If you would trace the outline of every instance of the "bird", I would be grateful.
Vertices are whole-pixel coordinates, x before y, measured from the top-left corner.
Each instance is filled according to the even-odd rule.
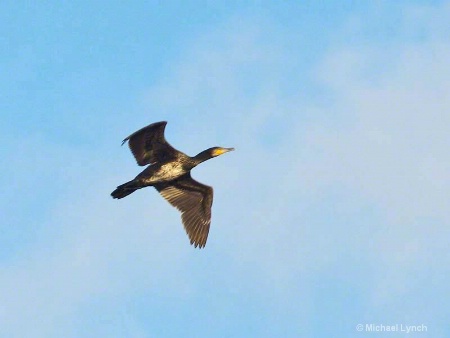
[[[181,220],[192,245],[196,248],[204,248],[208,237],[211,220],[211,209],[213,201],[213,188],[194,180],[191,175],[191,170],[199,164],[212,158],[234,150],[234,148],[213,147],[205,150],[192,157],[176,149],[166,141],[164,133],[167,122],[161,121],[149,125],[133,133],[122,141],[122,145],[128,142],[129,147],[138,165],[142,166],[149,165],[132,180],[118,186],[110,195],[115,199],[121,199],[142,188],[152,186],[159,192],[162,197],[181,212]]]

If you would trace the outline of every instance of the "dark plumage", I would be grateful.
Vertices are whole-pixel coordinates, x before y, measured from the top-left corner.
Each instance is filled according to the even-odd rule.
[[[235,148],[212,147],[191,158],[173,147],[165,140],[164,132],[167,122],[163,121],[151,124],[137,131],[123,140],[122,145],[128,141],[129,146],[139,166],[150,165],[132,180],[119,186],[111,194],[112,198],[120,199],[127,196],[137,190],[151,185],[173,206],[181,211],[183,224],[192,244],[201,248],[205,246],[208,236],[211,219],[211,208],[213,200],[213,191],[212,187],[202,184],[193,179],[190,174],[191,169],[210,158],[218,156]]]

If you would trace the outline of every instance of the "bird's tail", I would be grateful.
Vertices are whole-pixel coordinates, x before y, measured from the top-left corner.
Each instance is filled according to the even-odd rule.
[[[131,181],[117,187],[111,194],[112,197],[116,199],[120,199],[125,197],[137,190],[141,188],[137,185],[135,181]]]

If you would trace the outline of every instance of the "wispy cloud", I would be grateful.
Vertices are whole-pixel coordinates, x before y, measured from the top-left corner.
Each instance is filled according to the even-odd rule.
[[[230,61],[225,52],[235,48],[258,58],[251,58],[252,63],[260,65],[265,62],[265,45],[239,44],[239,39],[217,51],[207,53],[208,63],[195,58],[186,62],[171,81],[164,84],[166,96],[174,98],[175,103],[160,102],[163,108],[190,106],[186,100],[196,98],[206,103],[198,108],[198,119],[210,119],[212,125],[226,116],[225,130],[240,141],[237,146],[245,155],[238,155],[233,159],[234,189],[242,189],[245,203],[233,208],[232,223],[221,230],[226,234],[219,236],[232,241],[234,249],[231,254],[238,264],[260,271],[268,282],[262,294],[270,288],[283,290],[289,299],[304,275],[316,271],[331,270],[341,263],[351,270],[352,255],[360,256],[362,266],[356,271],[367,275],[368,291],[374,298],[362,306],[368,320],[388,316],[399,318],[407,313],[416,318],[435,320],[422,311],[408,310],[396,296],[408,297],[410,304],[427,301],[419,290],[428,284],[420,275],[432,275],[441,281],[434,291],[442,296],[447,290],[439,276],[448,272],[445,266],[449,259],[445,244],[448,237],[449,203],[448,147],[450,96],[447,80],[449,76],[449,40],[441,28],[449,15],[448,6],[437,9],[427,8],[424,13],[416,7],[406,9],[401,32],[410,36],[406,43],[376,43],[366,46],[336,45],[318,63],[309,80],[320,84],[324,94],[316,100],[305,99],[301,92],[284,93],[280,77],[272,77],[272,71],[258,73],[258,82],[250,99],[242,86],[242,71],[238,62]],[[271,64],[279,72],[289,72],[289,65],[285,61]],[[184,82],[190,91],[185,97],[179,87]],[[270,137],[278,147],[265,146],[264,140]],[[236,196],[228,196],[226,205],[232,205]],[[191,87],[187,86],[190,78],[198,79]],[[439,306],[440,302],[429,301],[430,307]],[[415,25],[420,16],[420,33]],[[211,92],[206,99],[200,95],[204,92]],[[227,183],[218,191],[226,191]],[[246,48],[256,49],[251,54]]]

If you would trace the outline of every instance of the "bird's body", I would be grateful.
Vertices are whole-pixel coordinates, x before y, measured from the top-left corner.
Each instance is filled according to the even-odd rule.
[[[171,181],[181,176],[191,169],[189,165],[180,159],[176,159],[175,161],[171,161],[164,163],[156,163],[149,166],[137,176],[141,180],[149,185],[160,182],[164,182]]]
[[[210,148],[193,157],[188,156],[172,147],[164,138],[164,130],[167,122],[157,122],[139,130],[125,139],[122,144],[128,141],[131,150],[138,164],[142,166],[148,164],[150,165],[132,180],[119,186],[111,194],[113,198],[119,199],[127,196],[137,190],[149,186],[154,186],[167,201],[181,211],[183,224],[192,244],[201,248],[205,246],[211,220],[211,209],[213,198],[213,188],[195,181],[189,173],[197,165],[209,159],[235,149],[216,147]]]

